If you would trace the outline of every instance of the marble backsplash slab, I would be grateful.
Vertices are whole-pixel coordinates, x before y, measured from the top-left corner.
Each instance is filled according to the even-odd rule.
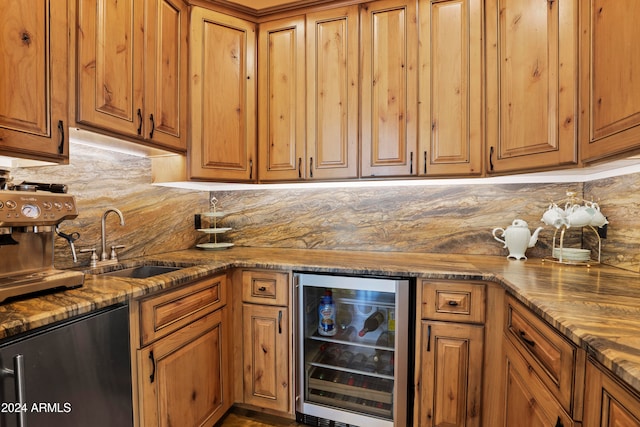
[[[24,181],[68,184],[68,193],[75,196],[80,216],[75,219],[64,221],[59,227],[64,233],[79,232],[81,237],[75,243],[79,261],[74,265],[69,246],[63,238],[55,237],[55,267],[68,268],[88,265],[90,253],[78,253],[81,248],[96,247],[100,253],[101,219],[106,208],[115,207],[122,211],[126,226],[120,226],[117,215],[111,213],[107,218],[107,247],[118,244],[126,247],[118,250],[120,260],[193,247],[200,235],[194,228],[193,215],[208,208],[208,192],[166,188],[151,185],[151,159],[73,144],[68,165],[15,168],[11,170],[14,184]]]
[[[284,247],[291,248],[356,250],[501,255],[507,255],[507,250],[490,234],[495,227],[507,228],[516,217],[527,221],[532,231],[541,225],[541,216],[551,200],[563,199],[568,188],[566,184],[506,185],[449,185],[445,184],[436,186],[423,186],[347,189],[335,189],[267,190],[212,193],[228,216],[223,219],[223,225],[234,228],[224,237],[239,245]],[[526,253],[530,256],[549,256],[553,232],[549,226],[540,233],[539,244]],[[581,191],[581,184],[575,184],[569,189]]]
[[[584,192],[585,198],[599,201],[602,212],[606,215],[609,222],[607,229],[607,238],[602,241],[602,262],[617,267],[636,272],[640,272],[640,174],[630,174],[621,176],[592,181],[584,184]],[[585,239],[591,236],[585,233]]]
[[[61,230],[68,233],[78,231],[82,236],[76,243],[77,248],[100,247],[100,219],[106,208],[116,207],[124,213],[126,224],[121,228],[114,214],[107,219],[108,245],[121,244],[127,246],[119,252],[122,259],[189,248],[210,238],[194,229],[193,214],[208,210],[210,196],[217,197],[219,209],[228,214],[218,225],[233,228],[229,233],[219,236],[219,241],[229,241],[241,246],[467,254],[507,256],[507,250],[492,237],[491,230],[497,227],[507,228],[516,217],[527,221],[531,230],[544,225],[537,245],[526,252],[529,257],[550,257],[554,229],[543,224],[540,219],[550,202],[565,199],[568,189],[598,202],[610,222],[607,239],[602,240],[602,259],[605,263],[636,272],[640,271],[640,219],[636,218],[640,202],[640,173],[584,183],[516,184],[483,184],[453,185],[444,180],[437,185],[322,189],[270,189],[266,183],[264,189],[243,191],[209,192],[151,186],[151,159],[72,144],[69,165],[12,169],[13,182],[31,181],[69,184],[69,193],[76,196],[80,214],[78,218],[61,224]],[[73,265],[69,248],[63,239],[55,238],[55,265],[62,268],[88,264],[88,254],[80,254],[80,264]],[[583,233],[573,232],[567,236],[570,246],[580,246]],[[593,247],[594,242],[587,237],[585,247]]]

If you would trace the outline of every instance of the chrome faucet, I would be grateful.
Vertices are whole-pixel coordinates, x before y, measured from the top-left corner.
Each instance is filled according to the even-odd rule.
[[[119,216],[120,220],[120,225],[124,227],[125,223],[124,218],[122,213],[119,209],[115,208],[108,208],[104,213],[102,217],[101,224],[101,242],[102,246],[101,261],[108,261],[106,238],[106,219],[110,212],[114,212]],[[111,259],[117,262],[117,258],[115,255],[115,247],[112,247]]]

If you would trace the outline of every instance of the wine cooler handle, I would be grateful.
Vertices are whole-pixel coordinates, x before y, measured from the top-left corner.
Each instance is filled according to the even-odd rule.
[[[282,334],[282,310],[279,310],[278,317],[278,330],[279,334]]]
[[[13,370],[6,368],[2,368],[1,372],[2,376],[14,377],[15,395],[20,409],[22,409],[26,404],[25,376],[24,371],[24,357],[21,353],[13,357]],[[20,410],[17,413],[17,427],[26,427],[26,411]]]
[[[427,346],[426,351],[429,352],[430,352],[431,340],[431,325],[429,325],[427,329]]]

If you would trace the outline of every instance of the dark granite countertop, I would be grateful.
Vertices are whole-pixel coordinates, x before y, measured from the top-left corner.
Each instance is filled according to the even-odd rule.
[[[87,275],[83,287],[29,298],[23,298],[0,305],[0,340],[41,326],[161,290],[182,285],[195,279],[233,267],[268,268],[327,273],[386,275],[422,278],[487,280],[499,283],[509,292],[636,390],[640,393],[640,274],[598,264],[592,267],[564,265],[537,259],[525,261],[510,261],[503,257],[497,257],[415,253],[367,252],[236,247],[223,251],[185,250],[123,261],[127,265],[153,264],[182,266],[182,269],[147,279],[129,279],[105,276]]]

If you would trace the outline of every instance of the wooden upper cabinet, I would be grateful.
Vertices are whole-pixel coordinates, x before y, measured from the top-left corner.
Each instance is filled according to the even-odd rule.
[[[191,17],[190,57],[191,137],[188,159],[189,177],[193,179],[206,179],[240,181],[252,181],[256,179],[255,167],[256,151],[256,116],[255,101],[256,93],[255,70],[255,50],[256,40],[255,25],[244,20],[194,6]]]
[[[483,138],[482,131],[482,10],[482,0],[454,0],[438,1],[424,0],[419,3],[420,18],[419,77],[420,86],[419,112],[420,118],[419,127],[420,143],[418,159],[418,174],[423,175],[477,175],[482,173]]]
[[[418,82],[417,75],[418,39],[416,2],[405,0],[383,0],[361,4],[361,76],[362,80],[361,95],[361,177],[390,176],[409,176],[417,174],[417,133],[418,123],[417,104]]]
[[[2,57],[0,64],[0,154],[5,155],[63,162],[68,161],[68,80],[69,44],[68,1],[34,0],[3,0],[0,4],[0,50]]]
[[[187,27],[188,23],[187,5],[180,0],[148,0],[144,2],[133,0],[110,2],[104,0],[78,1],[77,17],[78,21],[77,46],[77,122],[123,135],[149,144],[181,151],[186,150],[186,104]]]
[[[577,163],[577,75],[578,0],[542,1],[520,0],[486,0],[486,106],[486,133],[487,173],[496,173],[542,169]]]
[[[188,77],[187,73],[188,55],[188,8],[181,0],[150,0],[151,6],[146,8],[147,13],[145,23],[146,32],[145,47],[145,92],[144,107],[146,119],[144,138],[155,143],[186,151],[187,144],[187,109]]]
[[[295,17],[260,24],[259,31],[258,60],[259,92],[258,120],[259,124],[258,135],[258,143],[260,160],[259,173],[260,181],[283,180],[298,180],[306,177],[305,133],[305,17]]]
[[[358,6],[306,14],[307,66],[307,123],[306,151],[308,169],[307,178],[315,179],[356,178],[358,173],[358,97],[359,93],[358,36]]]
[[[640,45],[632,41],[640,38],[640,27],[637,22],[637,18],[640,14],[640,3],[632,0],[616,1],[593,0],[586,3],[581,11],[583,31],[581,41],[581,150],[582,161],[592,161],[640,149],[640,80],[639,76],[640,64]]]
[[[131,135],[142,136],[143,115],[143,90],[142,81],[143,77],[144,19],[144,4],[134,0],[125,0],[114,2],[96,0],[78,2],[78,24],[77,47],[78,69],[78,102],[77,119],[80,123],[84,123]]]

